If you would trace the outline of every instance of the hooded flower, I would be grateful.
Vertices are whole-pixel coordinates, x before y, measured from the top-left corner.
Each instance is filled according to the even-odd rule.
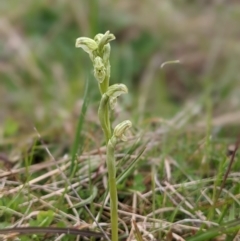
[[[126,120],[122,122],[116,126],[114,130],[113,135],[114,136],[117,138],[121,139],[123,141],[127,141],[127,136],[126,138],[125,133],[132,125],[131,121],[127,120]]]
[[[85,37],[81,37],[76,39],[76,44],[74,45],[78,48],[81,48],[90,55],[91,60],[93,55],[93,51],[94,51],[98,49],[98,45],[93,39]]]
[[[111,85],[108,89],[106,93],[106,94],[109,98],[109,101],[111,109],[114,109],[116,105],[117,101],[117,99],[120,95],[128,93],[128,89],[127,89],[126,85],[122,84],[113,84],[115,85]]]

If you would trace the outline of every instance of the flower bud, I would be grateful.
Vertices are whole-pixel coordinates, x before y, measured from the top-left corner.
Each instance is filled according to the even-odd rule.
[[[94,66],[94,75],[97,80],[101,83],[103,82],[106,76],[106,69],[103,63],[102,58],[98,57],[97,56],[94,60],[93,64]]]
[[[111,109],[114,109],[115,105],[116,105],[117,99],[120,95],[128,93],[128,89],[127,89],[126,85],[122,84],[113,84],[115,85],[111,85],[108,89],[106,93],[107,96],[109,96],[109,101]]]
[[[113,135],[114,136],[117,138],[121,139],[123,141],[127,141],[127,137],[124,135],[127,129],[128,130],[132,125],[131,121],[127,120],[126,120],[122,122],[116,126],[114,130]]]

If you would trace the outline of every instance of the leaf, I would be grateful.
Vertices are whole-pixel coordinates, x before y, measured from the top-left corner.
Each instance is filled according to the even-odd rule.
[[[54,218],[54,212],[51,210],[47,210],[49,211],[40,211],[37,216],[36,220],[32,220],[30,223],[31,226],[45,227],[49,227],[51,224]]]
[[[139,173],[135,175],[134,176],[134,181],[133,186],[132,188],[137,191],[142,192],[145,190],[144,179],[143,175]]]

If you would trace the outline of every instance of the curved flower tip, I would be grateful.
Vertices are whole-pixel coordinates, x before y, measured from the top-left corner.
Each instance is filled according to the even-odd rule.
[[[127,120],[126,120],[122,122],[115,127],[113,134],[115,137],[121,139],[123,141],[127,141],[127,136],[126,138],[125,133],[131,126],[132,128],[132,124],[131,121]]]
[[[117,99],[120,95],[128,93],[128,89],[127,89],[126,85],[122,84],[115,84],[111,86],[110,86],[105,94],[109,96],[110,101],[110,105],[111,109],[114,109],[116,105],[117,101]]]
[[[76,44],[74,45],[78,48],[81,48],[86,52],[89,54],[90,54],[98,48],[98,45],[93,39],[85,37],[81,37],[76,39]]]
[[[104,35],[101,40],[102,44],[104,45],[110,42],[111,41],[115,40],[116,38],[113,33],[112,35],[110,32],[111,31],[107,31]]]

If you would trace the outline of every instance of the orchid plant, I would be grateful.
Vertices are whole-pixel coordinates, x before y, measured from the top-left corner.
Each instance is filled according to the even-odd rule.
[[[88,53],[91,60],[93,64],[93,72],[98,84],[101,95],[101,99],[98,111],[99,120],[103,131],[105,136],[107,150],[106,161],[108,173],[108,181],[110,196],[111,221],[112,241],[118,241],[118,202],[116,182],[116,169],[115,156],[114,154],[116,145],[118,140],[126,141],[127,139],[125,135],[126,130],[130,128],[132,125],[131,121],[126,120],[117,125],[113,132],[110,119],[110,113],[115,107],[117,99],[120,95],[127,93],[128,91],[127,87],[123,84],[116,84],[109,86],[110,74],[110,50],[111,52],[110,42],[115,39],[115,36],[108,31],[104,34],[97,34],[93,39],[85,37],[81,37],[76,40],[76,47],[81,48]]]

